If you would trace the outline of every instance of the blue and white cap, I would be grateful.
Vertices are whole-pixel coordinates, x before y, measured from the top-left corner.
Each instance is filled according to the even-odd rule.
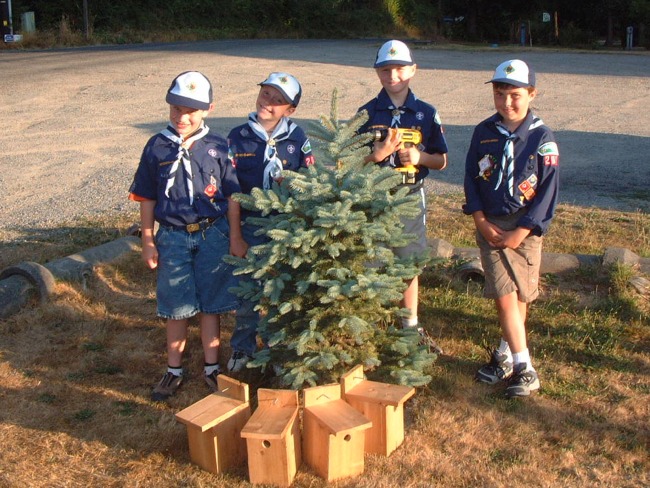
[[[208,110],[213,99],[212,87],[209,80],[201,73],[194,71],[188,71],[180,74],[173,81],[166,95],[166,102],[170,104],[192,108],[200,110]]]
[[[377,53],[375,62],[373,67],[377,68],[388,65],[396,65],[409,66],[415,64],[413,60],[409,49],[406,44],[398,40],[390,40],[383,44],[379,49]]]
[[[504,83],[523,88],[531,87],[535,87],[535,72],[522,60],[515,59],[505,61],[497,67],[491,80],[485,83]]]
[[[273,72],[262,82],[258,84],[261,86],[272,86],[280,91],[287,102],[295,107],[297,107],[302,95],[301,85],[295,77],[287,73],[281,72]]]

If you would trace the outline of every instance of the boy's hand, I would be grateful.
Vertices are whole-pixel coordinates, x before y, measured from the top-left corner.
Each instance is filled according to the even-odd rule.
[[[496,247],[501,247],[503,230],[494,224],[491,223],[486,220],[477,228],[481,234],[491,246]]]
[[[373,151],[371,155],[371,161],[375,163],[379,163],[383,161],[392,154],[400,149],[401,143],[401,134],[395,129],[388,129],[388,134],[384,140],[375,142],[373,147]]]
[[[497,238],[498,243],[497,247],[514,249],[518,248],[526,237],[530,234],[530,231],[531,230],[519,227],[515,229],[510,231],[503,231],[501,235]]]
[[[158,251],[152,239],[151,241],[143,242],[142,245],[142,258],[150,269],[155,269],[158,264]]]
[[[401,164],[404,166],[410,165],[417,166],[420,162],[421,153],[417,147],[412,145],[409,147],[403,147],[399,149],[398,153],[400,160]]]
[[[231,237],[230,242],[230,254],[243,259],[246,255],[249,247],[247,243],[243,238],[239,237],[237,238]]]

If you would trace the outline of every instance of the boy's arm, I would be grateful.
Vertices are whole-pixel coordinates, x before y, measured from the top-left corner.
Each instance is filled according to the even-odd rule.
[[[245,257],[249,246],[243,238],[241,230],[241,213],[240,204],[231,197],[228,197],[228,205],[227,216],[229,224],[230,246],[230,254],[241,258]]]
[[[150,269],[155,269],[158,264],[158,252],[154,240],[154,209],[156,202],[155,200],[141,200],[140,205],[141,235],[142,249],[142,257],[143,259]]]
[[[514,249],[518,248],[524,240],[531,232],[531,230],[523,227],[518,227],[513,230],[509,231],[504,231],[500,238],[498,247]]]
[[[545,233],[554,215],[558,198],[559,184],[559,151],[551,133],[545,137],[546,141],[541,144],[537,155],[538,179],[539,181],[536,189],[536,193],[532,201],[529,205],[527,214],[519,220],[518,225],[524,227],[528,227],[532,229],[538,229],[541,234]]]

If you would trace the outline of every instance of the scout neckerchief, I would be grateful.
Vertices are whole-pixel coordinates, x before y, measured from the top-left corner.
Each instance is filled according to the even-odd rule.
[[[194,134],[186,139],[177,135],[168,128],[160,132],[160,134],[178,145],[178,152],[176,160],[171,167],[164,194],[169,199],[169,191],[174,184],[175,180],[175,174],[181,162],[185,171],[187,188],[189,197],[190,205],[192,205],[194,196],[193,193],[192,170],[188,149],[197,140],[202,139],[210,130],[203,122],[201,126]]]
[[[266,146],[264,154],[264,162],[265,166],[264,170],[263,189],[270,189],[273,179],[278,177],[283,168],[282,162],[277,155],[276,144],[289,138],[289,137],[297,125],[286,117],[282,117],[270,136],[266,131],[259,123],[256,118],[256,112],[250,112],[248,119],[248,124],[251,129],[256,135],[266,142]]]
[[[398,128],[401,120],[401,116],[404,112],[401,107],[397,108],[392,104],[387,107],[391,112],[392,118],[390,126],[392,128]],[[396,166],[394,161],[396,154],[395,152],[390,155],[389,163],[392,167]]]
[[[506,137],[506,140],[503,153],[499,175],[495,186],[495,190],[501,185],[502,181],[507,182],[508,191],[512,197],[514,193],[514,146],[513,142],[517,137],[515,134],[510,132],[509,130],[498,123],[495,123],[496,127],[499,132]]]

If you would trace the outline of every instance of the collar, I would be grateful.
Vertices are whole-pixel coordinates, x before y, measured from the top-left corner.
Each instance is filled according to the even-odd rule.
[[[383,87],[382,89],[377,97],[377,108],[385,110],[393,110],[389,107],[393,107],[393,103],[390,98],[385,89]],[[409,88],[407,96],[405,102],[402,106],[396,108],[405,108],[413,112],[417,112],[417,99],[410,88]]]
[[[529,133],[532,128],[534,128],[539,124],[535,123],[542,121],[535,116],[530,109],[522,122],[513,133],[518,140],[526,141]],[[487,120],[492,124],[496,126],[497,122],[502,122],[502,117],[497,113],[496,113]],[[531,127],[534,123],[535,127]],[[494,130],[497,131],[496,127]]]

